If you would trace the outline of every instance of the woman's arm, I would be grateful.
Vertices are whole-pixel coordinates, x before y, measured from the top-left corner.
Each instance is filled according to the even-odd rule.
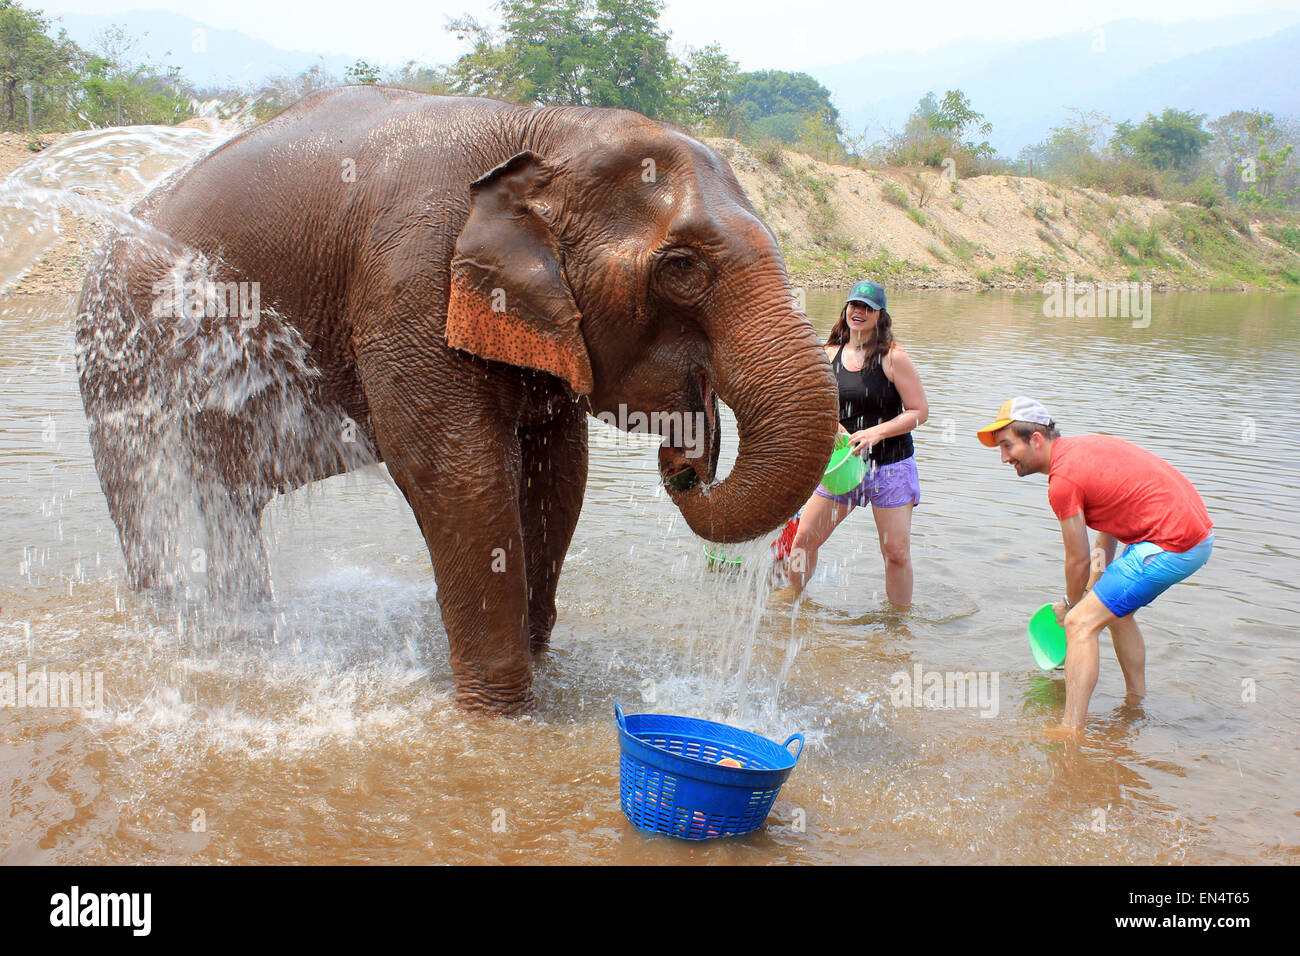
[[[908,433],[928,420],[928,404],[918,371],[907,352],[900,345],[891,350],[892,370],[891,378],[900,395],[904,410],[895,418],[854,434],[851,440],[855,448],[867,447],[891,437]]]

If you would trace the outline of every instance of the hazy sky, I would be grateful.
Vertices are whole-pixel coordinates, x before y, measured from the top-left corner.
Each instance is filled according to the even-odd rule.
[[[1166,22],[1219,17],[1272,10],[1300,10],[1300,0],[1066,0],[1056,4],[1035,0],[998,0],[993,4],[956,0],[915,0],[905,3],[866,3],[856,0],[669,0],[661,21],[670,31],[678,53],[686,45],[702,46],[716,40],[745,69],[801,69],[858,59],[866,52],[880,48],[927,50],[958,40],[1020,40],[1087,29],[1108,21],[1133,18]],[[215,27],[235,29],[283,48],[361,57],[387,66],[413,59],[422,62],[448,63],[468,47],[444,29],[447,19],[468,12],[485,22],[494,21],[492,0],[87,0],[22,0],[24,6],[44,10],[50,17],[65,12],[112,14],[141,9],[174,11]]]

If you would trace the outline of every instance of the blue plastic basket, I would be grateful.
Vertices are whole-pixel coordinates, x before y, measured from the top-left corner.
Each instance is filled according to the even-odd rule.
[[[639,829],[691,840],[746,834],[762,826],[785,780],[799,759],[805,741],[801,733],[792,734],[782,746],[754,733],[714,722],[670,715],[650,714],[625,715],[619,703],[615,706],[620,748],[620,798],[625,816]],[[743,764],[740,768],[718,766],[717,761],[730,757]],[[796,740],[799,747],[792,756],[788,748]]]

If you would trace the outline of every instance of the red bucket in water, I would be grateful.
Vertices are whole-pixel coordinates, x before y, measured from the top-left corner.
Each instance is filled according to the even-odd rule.
[[[778,561],[786,559],[790,556],[794,539],[796,534],[801,515],[797,514],[785,526],[780,536],[772,545],[774,558]]]

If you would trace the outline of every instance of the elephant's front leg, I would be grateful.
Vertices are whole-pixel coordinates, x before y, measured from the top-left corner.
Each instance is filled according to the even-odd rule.
[[[529,650],[525,560],[519,509],[519,445],[513,431],[495,435],[486,423],[473,437],[444,446],[436,464],[419,465],[391,449],[385,459],[415,514],[432,558],[441,615],[448,635],[456,703],[464,708],[503,714],[519,713],[531,706],[531,655]],[[419,456],[427,464],[433,456]]]
[[[588,462],[588,428],[583,407],[576,402],[566,405],[558,417],[544,425],[521,429],[521,479],[519,496],[528,592],[528,624],[530,647],[534,653],[547,647],[556,618],[555,598],[560,572],[579,517],[585,492]]]

